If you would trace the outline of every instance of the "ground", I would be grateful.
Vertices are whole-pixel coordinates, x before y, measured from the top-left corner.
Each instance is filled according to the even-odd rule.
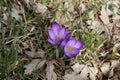
[[[120,80],[120,35],[120,0],[1,0],[0,3],[1,8],[0,9],[0,17],[1,15],[0,22],[0,79],[3,80]],[[53,45],[49,44],[47,40],[48,36],[47,30],[50,28],[53,22],[57,22],[63,27],[67,28],[73,37],[84,42],[84,46],[76,57],[72,58],[67,58],[64,53],[60,46]]]

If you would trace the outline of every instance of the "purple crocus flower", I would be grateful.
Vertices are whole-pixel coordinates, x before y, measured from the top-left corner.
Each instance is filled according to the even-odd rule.
[[[64,48],[69,39],[70,39],[71,35],[69,34],[66,38],[66,39],[61,42],[61,46],[64,51]]]
[[[83,48],[83,44],[84,46],[83,42],[75,39],[69,39],[66,43],[64,47],[64,53],[66,57],[71,58],[75,57],[78,53],[79,54],[80,49]]]
[[[62,28],[57,22],[55,22],[52,24],[52,28],[48,29],[48,39],[47,39],[49,43],[53,45],[58,44],[58,45],[61,44],[62,41],[66,39],[67,36],[70,36],[70,32],[69,34],[66,28]]]

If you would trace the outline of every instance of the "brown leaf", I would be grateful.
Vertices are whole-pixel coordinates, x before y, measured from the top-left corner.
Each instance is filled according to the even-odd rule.
[[[116,60],[111,60],[111,61],[103,63],[103,64],[100,69],[101,69],[102,73],[107,76],[110,77],[111,77],[115,74],[114,71],[115,68],[120,65],[120,62]]]
[[[22,17],[18,14],[23,14],[22,10],[20,9],[23,7],[17,4],[13,4],[13,6],[11,10],[11,16],[17,20],[22,19]]]
[[[31,51],[25,51],[25,55],[26,54],[30,57],[38,57],[43,58],[44,57],[44,53],[46,52],[42,51],[44,50],[38,49],[37,53],[34,49]]]
[[[34,59],[29,63],[30,64],[23,66],[26,68],[24,74],[31,74],[32,72],[33,71],[34,71],[41,68],[44,64],[45,64],[46,60]]]
[[[108,75],[107,74],[110,69],[110,64],[111,63],[107,62],[103,64],[100,69],[101,69],[101,70],[104,75]]]
[[[108,15],[104,6],[102,6],[101,15],[100,17],[104,24],[107,24],[105,25],[109,24],[109,19]]]
[[[44,53],[45,53],[42,49],[38,49],[36,52],[36,49],[34,47],[32,42],[27,41],[25,42],[21,42],[21,43],[23,47],[21,48],[23,48],[26,55],[28,55],[28,56],[33,58],[34,57],[38,57],[43,58],[44,57]],[[28,49],[29,47],[30,51],[24,49]]]
[[[44,5],[40,3],[37,3],[36,6],[36,10],[35,11],[36,13],[40,13],[44,14],[47,9],[48,8]]]
[[[86,65],[82,64],[81,65],[78,63],[77,63],[73,65],[72,68],[76,73],[80,72],[85,66]]]
[[[51,61],[47,62],[47,68],[46,69],[47,73],[46,74],[47,80],[57,80],[57,76],[55,72],[54,73],[54,68],[55,68],[53,64],[56,62],[54,61]]]
[[[63,80],[102,80],[103,75],[107,77],[109,78],[107,79],[114,80],[119,80],[119,76],[118,78],[119,74],[120,73],[116,71],[117,68],[119,72],[119,68],[118,67],[120,66],[120,62],[117,60],[111,60],[107,62],[105,62],[100,66],[101,63],[98,59],[98,62],[95,58],[95,60],[91,60],[89,63],[88,61],[86,65],[84,64],[77,63],[72,66],[73,72],[67,73],[65,74],[63,78],[65,79]]]
[[[17,20],[19,20],[20,19],[19,12],[17,9],[13,8],[12,9],[11,16],[15,18]]]
[[[24,0],[26,4],[29,4],[30,2],[30,0]]]
[[[74,72],[73,72],[70,74],[66,74],[64,77],[65,80],[87,80],[91,79],[92,80],[96,80],[96,77],[98,72],[98,68],[97,67],[93,67],[82,64],[76,63],[76,64],[72,66],[72,68]]]

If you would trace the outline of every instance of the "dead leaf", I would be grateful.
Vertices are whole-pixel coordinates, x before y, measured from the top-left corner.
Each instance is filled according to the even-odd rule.
[[[21,19],[20,18],[19,12],[16,8],[12,8],[11,16],[17,20]]]
[[[56,12],[56,22],[61,22],[61,19],[63,15],[63,12],[60,10]]]
[[[24,0],[27,5],[30,3],[30,0]]]
[[[82,80],[82,79],[78,77],[75,73],[70,73],[72,74],[65,74],[67,75],[63,76],[64,80]]]
[[[43,58],[45,53],[42,49],[38,49],[36,52],[36,49],[34,47],[32,42],[26,41],[25,42],[21,42],[22,47],[26,55],[28,55],[28,56],[33,58],[36,57]],[[31,49],[29,51],[25,49]]]
[[[120,66],[120,62],[117,60],[111,60],[111,68],[116,68],[119,64]]]
[[[6,20],[8,19],[7,14],[9,13],[4,13],[3,15],[3,19]]]
[[[115,20],[120,20],[120,15],[116,15],[118,14],[114,15],[112,19]]]
[[[107,24],[105,25],[109,24],[109,18],[107,12],[105,8],[105,6],[102,6],[101,14],[100,17],[104,24]]]
[[[33,59],[29,64],[24,66],[26,68],[24,74],[30,74],[34,71],[41,68],[44,64],[45,64],[46,60],[37,59]]]
[[[107,62],[103,64],[100,69],[101,69],[102,73],[105,75],[107,75],[109,70],[110,70],[110,64],[111,63]]]
[[[83,64],[77,63],[72,66],[73,72],[69,73],[67,73],[63,76],[64,80],[99,80],[97,79],[102,80],[103,75],[105,75],[109,80],[112,76],[113,78],[115,73],[114,72],[117,66],[118,67],[120,64],[120,62],[117,60],[112,60],[109,62],[105,62],[101,65],[103,66],[99,66],[101,62],[100,63],[98,59],[98,61],[91,60],[93,61],[87,62],[87,64]],[[116,75],[118,75],[117,73]]]
[[[21,42],[22,45],[24,49],[29,48],[30,44],[29,46],[28,42]]]
[[[98,72],[98,68],[97,67],[93,67],[82,64],[76,63],[76,64],[72,66],[72,68],[74,72],[73,72],[70,74],[66,74],[64,77],[65,80],[87,80],[91,79],[92,80],[96,80],[96,77]]]
[[[40,3],[37,3],[36,6],[36,10],[35,11],[36,13],[40,13],[44,14],[47,9],[48,8],[44,5]]]
[[[114,53],[118,56],[120,57],[120,54],[118,53],[120,49],[120,43],[119,42],[115,44],[113,48],[113,53]]]
[[[86,9],[86,4],[85,3],[81,3],[81,5],[79,6],[81,9],[82,14],[87,8]]]
[[[76,73],[78,73],[86,66],[82,64],[81,65],[78,63],[77,63],[73,65],[72,68]]]
[[[114,71],[115,68],[120,65],[120,62],[117,60],[111,60],[110,62],[106,62],[102,65],[100,69],[101,69],[102,73],[106,76],[111,77],[115,74]]]
[[[46,74],[47,80],[57,80],[57,76],[55,72],[54,73],[54,68],[55,68],[53,64],[56,62],[54,61],[51,61],[47,62],[47,64],[46,72],[48,72]]]
[[[30,57],[38,57],[43,58],[44,57],[44,53],[46,52],[42,51],[44,50],[38,49],[37,53],[33,48],[32,51],[25,51],[25,55],[26,54]]]

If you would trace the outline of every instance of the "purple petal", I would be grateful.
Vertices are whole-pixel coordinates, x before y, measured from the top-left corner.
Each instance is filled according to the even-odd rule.
[[[76,45],[75,43],[74,47],[77,48],[81,49],[83,46],[84,45],[82,41],[77,40]]]
[[[78,54],[79,54],[79,49],[74,48],[71,52],[64,52],[65,56],[69,58],[73,58],[74,57]]]
[[[71,53],[75,55],[79,54],[80,49],[74,48],[73,49]]]
[[[59,36],[60,35],[63,40],[66,36],[67,35],[66,30],[65,28],[61,28],[58,32],[59,32]]]
[[[51,40],[55,41],[56,39],[56,37],[53,31],[51,30],[53,29],[49,29],[48,32],[48,34],[51,39]]]
[[[66,52],[65,55],[66,57],[71,58],[73,57],[73,55],[69,53]]]
[[[72,47],[72,51],[69,51],[68,49],[69,45],[64,47],[64,52],[66,53],[67,52],[68,53],[77,54],[77,53],[80,49],[73,47],[75,46],[70,46]]]
[[[53,45],[56,44],[56,43],[49,38],[47,40],[49,43]]]
[[[68,46],[74,46],[76,42],[76,39],[71,39],[67,42],[66,46],[70,45]]]
[[[61,45],[62,49],[63,49],[68,41],[67,39],[66,39],[62,41]]]
[[[58,32],[58,30],[62,28],[57,22],[54,22],[52,25],[52,29],[55,34],[58,35],[59,30]]]
[[[60,43],[61,45],[61,41],[60,41],[55,42],[59,45]]]
[[[61,45],[62,49],[63,49],[69,40],[71,36],[71,34],[69,32],[66,36],[66,38],[62,41]]]
[[[72,34],[68,33],[67,32],[66,39],[70,39],[71,35]]]

